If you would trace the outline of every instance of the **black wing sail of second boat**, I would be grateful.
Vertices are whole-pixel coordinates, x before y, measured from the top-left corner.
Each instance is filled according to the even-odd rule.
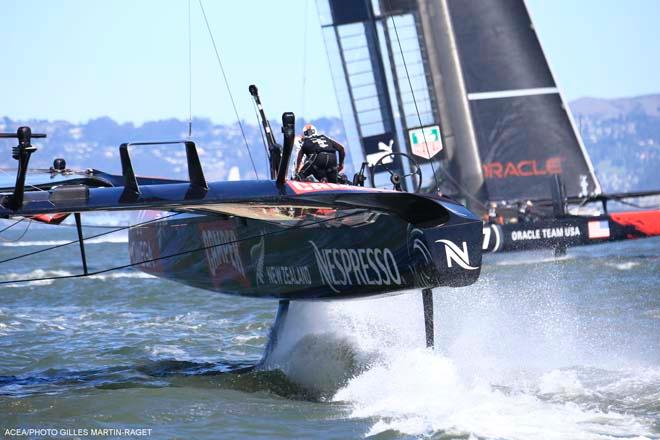
[[[660,235],[660,210],[645,210],[620,214],[608,213],[607,202],[640,197],[639,193],[604,195],[587,153],[554,78],[528,12],[524,0],[317,0],[325,41],[342,117],[355,167],[365,161],[370,164],[373,186],[388,184],[386,170],[397,167],[406,176],[414,166],[403,163],[383,164],[392,152],[406,153],[418,162],[426,179],[420,192],[446,194],[461,201],[485,220],[483,250],[502,251],[546,247],[562,250],[569,246]],[[417,187],[410,177],[401,185],[410,190]]]
[[[600,187],[579,135],[575,131],[570,114],[556,84],[523,0],[507,0],[495,3],[472,0],[448,0],[444,5],[450,18],[472,122],[476,136],[485,184],[489,200],[517,200],[549,198],[549,176],[560,175],[568,197],[586,196],[600,192]],[[431,7],[444,3],[428,1]]]

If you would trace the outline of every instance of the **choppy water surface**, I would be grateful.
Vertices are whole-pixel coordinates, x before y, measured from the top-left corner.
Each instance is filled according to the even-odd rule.
[[[556,261],[546,253],[488,257],[480,282],[468,288],[435,290],[436,350],[425,350],[419,293],[366,301],[294,304],[276,350],[258,372],[247,368],[260,360],[276,308],[276,302],[232,298],[186,287],[129,270],[84,279],[0,285],[0,428],[88,428],[152,428],[152,438],[237,438],[241,437],[312,438],[412,438],[583,439],[660,438],[660,239],[578,248]],[[2,265],[1,280],[79,272],[78,249],[74,246]],[[74,230],[31,230],[20,243],[0,242],[0,259],[74,238]],[[87,246],[92,270],[127,262],[127,245],[124,236],[110,236]]]

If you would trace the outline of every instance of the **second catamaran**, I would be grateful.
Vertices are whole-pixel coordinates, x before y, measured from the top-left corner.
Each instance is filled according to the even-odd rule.
[[[474,0],[318,0],[324,35],[352,158],[356,170],[365,160],[370,166],[375,187],[389,184],[390,170],[409,176],[402,184],[410,190],[417,186],[414,172],[418,165],[426,179],[421,192],[447,194],[461,200],[485,219],[483,250],[503,251],[550,247],[562,252],[567,246],[660,235],[660,210],[608,212],[608,202],[658,195],[660,191],[604,195],[589,158],[553,76],[523,0],[482,1]]]

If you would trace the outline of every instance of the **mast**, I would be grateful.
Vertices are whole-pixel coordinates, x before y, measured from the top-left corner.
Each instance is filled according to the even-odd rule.
[[[460,183],[460,188],[456,188],[459,194],[466,192],[482,201],[486,200],[481,162],[471,114],[452,25],[446,0],[418,0],[424,40],[427,47],[428,62],[434,87],[435,97],[443,127],[449,165],[449,171]],[[479,209],[475,206],[468,197],[466,201],[471,209]]]
[[[369,163],[375,176],[376,186],[389,181],[389,174],[383,169],[374,169],[373,165],[382,157],[391,152],[404,152],[415,157],[421,164],[429,190],[435,192],[438,185],[433,179],[444,157],[442,132],[435,107],[424,54],[425,48],[420,36],[418,12],[414,1],[387,0],[387,8],[376,0],[318,0],[318,7],[337,96],[355,169],[365,160]],[[407,166],[397,156],[395,165],[387,166],[405,172]]]

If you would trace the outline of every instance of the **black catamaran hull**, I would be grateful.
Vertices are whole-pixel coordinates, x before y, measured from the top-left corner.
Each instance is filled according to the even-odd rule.
[[[544,248],[552,248],[559,249],[568,247],[656,236],[660,235],[660,211],[636,211],[613,213],[607,215],[586,217],[582,216],[574,216],[530,222],[500,224],[488,222],[484,224],[482,249],[487,252],[498,252],[515,251]]]
[[[17,200],[16,193],[3,195],[0,217],[34,217],[47,215],[75,213],[78,226],[81,213],[97,211],[151,211],[170,212],[169,218],[156,218],[129,228],[129,247],[132,264],[146,272],[197,287],[235,295],[283,299],[339,299],[397,293],[408,289],[467,285],[477,281],[480,272],[482,222],[463,206],[445,198],[335,184],[290,181],[281,183],[274,181],[206,182],[192,175],[190,182],[139,184],[132,172],[123,175],[128,184],[122,187],[91,187],[84,185],[63,185],[27,192]],[[83,246],[81,246],[84,275],[87,271]]]
[[[481,222],[459,205],[436,201],[451,209],[448,220],[440,224],[423,226],[413,224],[389,213],[364,210],[305,209],[255,208],[267,213],[273,210],[290,217],[289,221],[273,218],[265,220],[238,216],[197,214],[154,222],[131,230],[129,234],[129,246],[132,263],[154,260],[138,266],[142,271],[199,288],[242,296],[296,300],[353,298],[396,293],[404,290],[442,286],[463,286],[473,283],[479,276]]]

